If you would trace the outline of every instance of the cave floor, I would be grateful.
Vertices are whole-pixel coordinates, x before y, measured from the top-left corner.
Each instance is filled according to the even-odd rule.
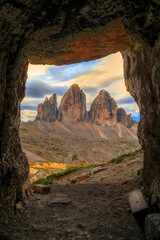
[[[132,165],[136,165],[138,169],[141,164],[142,157],[140,153],[138,153],[137,162],[133,159],[128,160],[133,162],[133,164],[127,164],[126,160],[118,165],[112,163],[112,167],[93,175],[88,179],[76,184],[64,184],[64,178],[55,185],[52,185],[50,194],[41,195],[32,193],[29,199],[27,199],[23,207],[18,209],[14,212],[10,213],[7,217],[1,216],[0,219],[0,239],[21,240],[95,240],[140,240],[145,239],[142,231],[137,224],[130,210],[128,200],[128,192],[141,187],[140,178],[128,170],[128,176],[130,176],[127,181],[127,168],[131,168]],[[110,182],[106,179],[112,179],[112,172],[118,176],[124,175],[126,178],[121,179],[117,178],[117,181]],[[79,174],[76,171],[74,174]],[[70,178],[67,175],[65,178]]]

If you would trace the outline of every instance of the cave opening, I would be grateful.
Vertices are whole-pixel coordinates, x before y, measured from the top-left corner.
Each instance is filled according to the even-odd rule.
[[[141,148],[139,146],[137,134],[137,127],[139,119],[139,110],[137,105],[134,100],[126,90],[123,74],[123,60],[120,53],[117,53],[94,61],[84,62],[68,65],[57,66],[41,65],[29,65],[28,74],[28,78],[26,84],[26,93],[21,105],[21,118],[20,133],[22,148],[29,161],[30,169],[30,178],[31,182],[36,181],[47,176],[67,169],[74,166],[98,164],[104,164],[120,155],[123,155]],[[140,162],[139,169],[142,165]],[[63,97],[67,94],[67,97]]]

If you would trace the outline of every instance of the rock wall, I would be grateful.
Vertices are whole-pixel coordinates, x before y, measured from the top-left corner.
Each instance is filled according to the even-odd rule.
[[[25,155],[22,151],[19,135],[20,113],[20,103],[23,98],[25,94],[25,83],[27,78],[28,60],[22,47],[18,48],[18,46],[15,42],[11,49],[8,50],[7,54],[1,55],[2,65],[0,72],[1,79],[0,82],[0,91],[1,89],[0,100],[1,104],[0,105],[0,212],[2,208],[3,209],[13,208],[16,201],[22,201],[30,192],[30,182],[28,177],[29,169],[28,161]],[[14,58],[8,57],[13,55],[14,51]]]
[[[160,126],[159,122],[160,118],[160,67],[160,38],[156,41],[154,48],[149,47],[148,45],[140,42],[133,45],[127,48],[127,49],[124,53],[123,51],[125,81],[127,89],[130,93],[135,99],[140,109],[140,113],[141,117],[140,122],[138,128],[138,136],[142,147],[144,151],[144,181],[145,191],[147,195],[151,197],[151,202],[160,208]]]

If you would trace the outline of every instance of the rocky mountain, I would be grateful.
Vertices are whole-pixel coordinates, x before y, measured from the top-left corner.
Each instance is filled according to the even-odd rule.
[[[132,118],[131,114],[128,114],[128,116],[123,108],[118,108],[117,111],[117,121],[124,125],[125,126],[129,128],[131,128],[135,122]]]
[[[117,105],[116,101],[112,98],[108,92],[104,90],[101,90],[98,95],[94,100],[92,104],[91,103],[91,108],[89,112],[89,117],[93,123],[95,123],[101,125],[111,125],[117,122]]]
[[[46,96],[44,103],[38,104],[37,111],[36,121],[37,120],[42,120],[46,121],[51,122],[55,121],[57,118],[57,98],[56,94],[54,94],[48,99]]]
[[[65,123],[86,122],[90,122],[98,125],[105,126],[113,126],[119,123],[130,129],[135,123],[130,113],[128,116],[123,108],[118,108],[116,101],[110,95],[107,91],[103,90],[100,91],[97,96],[93,101],[90,109],[87,113],[86,106],[86,97],[84,93],[77,84],[73,84],[68,90],[62,98],[58,111],[57,108],[57,99],[56,94],[53,94],[48,100],[47,96],[44,103],[39,104],[37,108],[37,115],[36,120],[42,120],[52,122],[57,121]]]
[[[81,90],[77,84],[73,84],[65,94],[62,98],[59,109],[58,114],[58,119],[59,121],[68,122],[80,122],[86,120],[87,115],[86,106],[86,97],[83,91],[84,90]]]

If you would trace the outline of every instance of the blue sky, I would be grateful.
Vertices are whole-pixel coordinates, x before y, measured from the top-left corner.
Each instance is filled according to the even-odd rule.
[[[64,94],[72,84],[77,83],[79,87],[83,89],[86,95],[87,109],[89,110],[91,103],[96,96],[100,90],[104,89],[110,93],[112,97],[116,100],[119,107],[123,107],[127,113],[131,113],[135,120],[139,120],[139,110],[137,105],[134,100],[126,90],[124,83],[123,72],[123,61],[120,53],[116,53],[118,54],[113,54],[101,59],[94,61],[85,62],[68,65],[59,66],[37,65],[29,65],[28,74],[28,78],[26,86],[26,95],[22,102],[21,107],[21,121],[25,121],[34,120],[36,115],[36,110],[38,103],[42,103],[47,95],[48,97],[54,93],[57,93],[58,106],[61,100],[61,99]]]

